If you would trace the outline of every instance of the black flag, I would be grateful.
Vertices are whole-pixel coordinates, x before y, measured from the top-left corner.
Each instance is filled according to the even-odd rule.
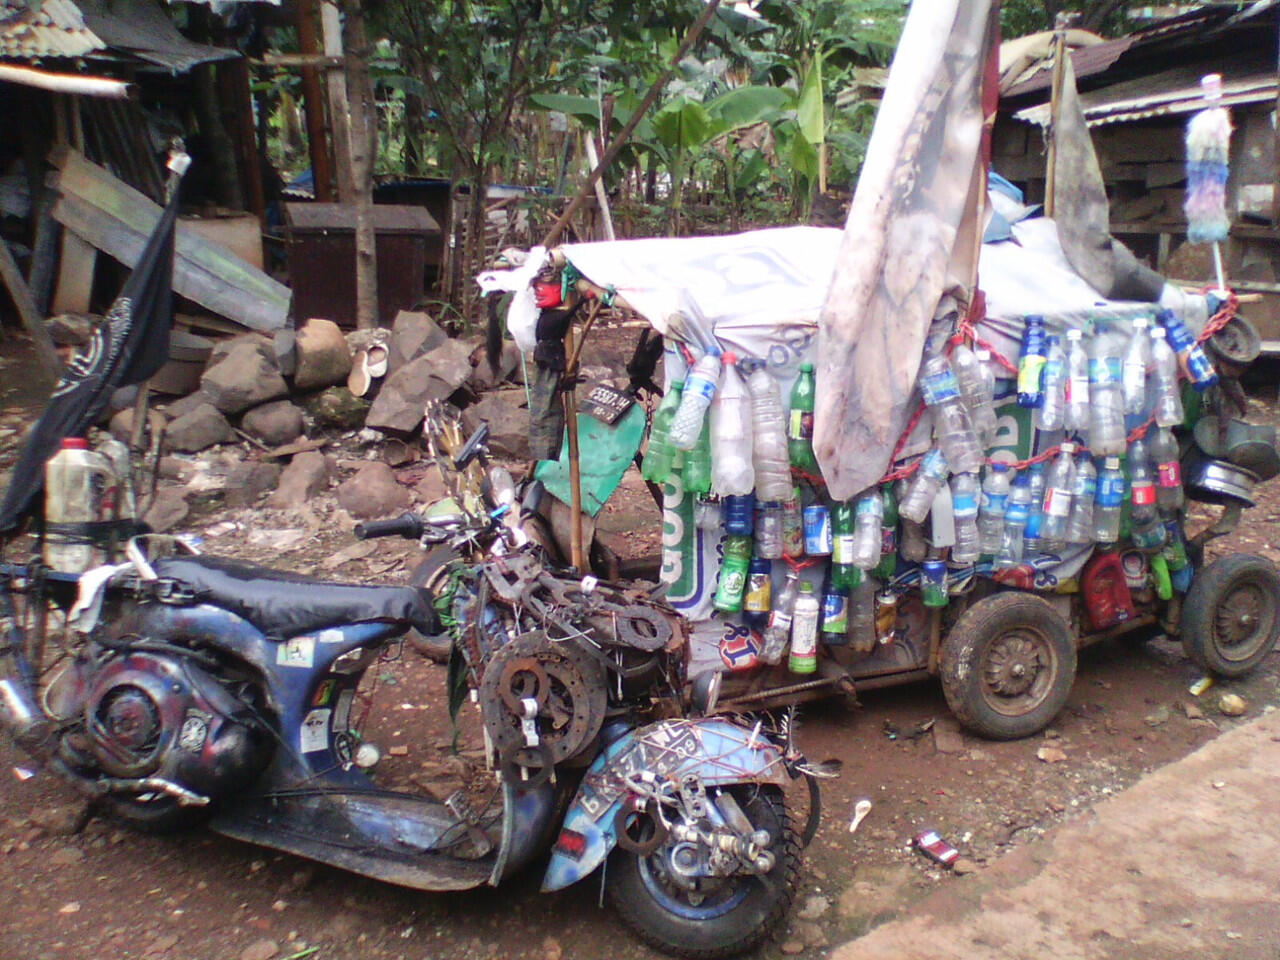
[[[105,321],[66,367],[40,419],[31,430],[0,509],[0,536],[13,531],[33,507],[44,485],[44,465],[56,453],[65,437],[80,436],[101,417],[115,389],[148,380],[167,361],[172,320],[172,287],[175,225],[178,205],[176,184],[178,173],[170,178],[170,199],[132,273],[107,314]]]

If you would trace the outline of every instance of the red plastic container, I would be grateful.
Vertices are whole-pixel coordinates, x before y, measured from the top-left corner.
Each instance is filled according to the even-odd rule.
[[[1137,614],[1126,578],[1121,556],[1117,553],[1106,553],[1097,556],[1088,564],[1081,578],[1081,588],[1085,603],[1086,615],[1094,630],[1103,630],[1128,621]]]

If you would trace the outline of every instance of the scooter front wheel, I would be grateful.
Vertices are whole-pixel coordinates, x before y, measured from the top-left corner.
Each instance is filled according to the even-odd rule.
[[[428,552],[414,569],[410,578],[410,584],[428,594],[428,602],[434,603],[438,591],[445,586],[450,565],[455,560],[460,558],[459,552],[450,544],[443,544]],[[416,652],[437,663],[447,663],[451,654],[453,642],[451,635],[447,631],[433,635],[425,635],[416,630],[411,630],[406,637],[406,641]]]
[[[648,855],[617,848],[608,862],[607,887],[613,905],[624,922],[646,943],[664,952],[693,960],[716,960],[747,952],[772,933],[784,919],[794,898],[799,874],[800,842],[787,814],[783,793],[775,786],[744,785],[730,789],[754,828],[768,831],[773,838],[770,848],[776,859],[771,871],[762,875],[736,874],[726,877],[705,878],[695,882],[674,876],[675,842],[669,839]],[[645,850],[644,843],[634,845]]]

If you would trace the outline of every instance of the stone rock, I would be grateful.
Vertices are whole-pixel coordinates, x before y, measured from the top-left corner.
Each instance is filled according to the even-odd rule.
[[[126,444],[130,444],[132,432],[134,411],[131,407],[119,411],[112,416],[109,422],[108,430],[114,438]],[[149,409],[147,416],[149,427],[153,433],[163,430],[168,420],[166,415],[153,409]]]
[[[316,450],[297,454],[281,473],[277,489],[268,500],[268,506],[276,508],[289,508],[302,506],[310,499],[327,489],[330,473],[330,469],[325,457]]]
[[[487,421],[490,427],[489,444],[491,452],[497,456],[520,460],[530,459],[529,433],[530,427],[528,411],[521,406],[525,398],[523,390],[506,390],[487,393],[475,404],[463,411],[463,424],[468,435],[483,421]]]
[[[456,340],[447,340],[428,353],[408,363],[387,377],[366,418],[366,426],[408,433],[416,429],[422,420],[424,406],[428,400],[443,400],[460,387],[471,374],[468,346]]]
[[[790,956],[795,956],[804,952],[805,947],[802,941],[792,940],[783,941],[779,949],[782,954]]]
[[[959,876],[974,873],[979,869],[978,864],[972,860],[963,857],[956,860],[952,865],[952,872]]]
[[[1170,718],[1170,709],[1165,705],[1161,705],[1144,717],[1144,722],[1151,727],[1158,727],[1168,722]]]
[[[432,469],[415,485],[412,492],[415,499],[420,503],[429,504],[440,500],[450,495],[448,489],[439,474],[438,470]]]
[[[804,943],[805,947],[816,948],[822,948],[828,946],[829,940],[819,924],[801,919],[796,921],[792,926],[792,934]]]
[[[295,362],[293,381],[296,388],[304,390],[325,387],[345,382],[352,366],[352,355],[345,338],[338,325],[329,320],[315,318],[307,320],[297,331],[294,350]]]
[[[171,420],[176,419],[192,411],[201,404],[208,403],[207,399],[201,392],[197,391],[169,402],[163,409],[163,414]]]
[[[287,400],[280,400],[267,403],[252,409],[245,413],[241,423],[243,429],[270,446],[279,446],[297,439],[304,433],[304,426],[302,410]]]
[[[557,939],[551,936],[547,936],[543,941],[542,945],[543,953],[543,960],[562,960],[563,954],[563,947]]]
[[[263,939],[255,942],[241,952],[239,960],[272,960],[279,952],[279,947],[276,942],[268,939]]]
[[[935,749],[940,753],[947,754],[959,754],[965,751],[965,742],[957,721],[950,717],[944,717],[936,722],[932,730]]]
[[[472,359],[475,365],[469,382],[476,391],[489,390],[512,378],[520,366],[521,352],[517,344],[512,341],[504,341],[499,359],[498,370],[496,374],[491,370],[482,345],[477,351],[473,352]]]
[[[448,340],[448,335],[427,313],[401,310],[395,318],[388,343],[389,352],[388,369],[393,372],[421,355],[433,350]]]
[[[1188,702],[1183,702],[1183,708],[1186,718],[1190,720],[1197,720],[1205,718],[1205,714],[1202,708],[1195,704]]]
[[[370,407],[369,401],[363,398],[356,397],[344,386],[336,386],[328,389],[312,397],[308,403],[308,409],[318,426],[325,428],[340,430],[356,430],[363,426]]]
[[[235,434],[225,417],[211,404],[203,403],[187,414],[169,424],[165,436],[167,446],[172,450],[191,453],[198,452],[216,444],[231,442],[235,440]]]
[[[1218,709],[1223,715],[1230,716],[1241,716],[1247,711],[1248,705],[1246,701],[1238,695],[1229,693],[1221,696],[1218,702]]]
[[[408,490],[397,482],[394,471],[382,461],[372,461],[363,465],[354,476],[340,485],[337,492],[338,504],[354,517],[361,519],[371,519],[389,516],[407,509],[412,501]]]
[[[160,458],[159,474],[163,479],[176,480],[185,483],[191,480],[198,472],[194,464],[184,459],[173,456],[165,455]]]
[[[1052,746],[1041,746],[1037,752],[1036,757],[1044,762],[1052,764],[1062,762],[1067,759],[1067,755],[1062,749]]]
[[[79,833],[89,821],[92,813],[92,805],[87,802],[71,802],[69,803],[56,803],[46,807],[38,808],[31,813],[29,818],[32,824],[49,836],[67,836]]]
[[[154,500],[142,519],[157,533],[167,532],[177,527],[189,515],[189,508],[185,499],[185,491],[175,487],[167,487],[158,489]]]
[[[82,862],[85,857],[84,853],[78,848],[69,846],[57,850],[49,856],[48,861],[52,866],[70,866]]]
[[[219,363],[211,363],[201,378],[201,389],[208,400],[224,414],[233,414],[287,395],[288,388],[272,360],[253,342],[241,342],[232,348]],[[270,344],[266,341],[266,349],[270,350]]]
[[[796,913],[796,917],[801,920],[811,921],[819,919],[830,909],[831,902],[828,898],[819,894],[808,895],[800,909]]]
[[[261,334],[250,332],[227,339],[216,341],[211,351],[207,367],[212,367],[220,363],[232,353],[243,345],[248,344],[262,354],[263,358],[274,364],[274,345],[271,339]]]
[[[231,468],[226,477],[225,502],[227,506],[239,508],[251,506],[265,493],[276,488],[279,483],[282,471],[277,464],[266,462],[242,462]]]
[[[91,339],[95,328],[102,318],[96,315],[81,313],[64,313],[49,318],[45,325],[50,336],[56,346],[81,346]]]

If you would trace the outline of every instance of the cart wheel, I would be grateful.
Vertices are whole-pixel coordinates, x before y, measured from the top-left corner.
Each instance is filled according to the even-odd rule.
[[[1184,651],[1188,658],[1207,671],[1228,678],[1242,677],[1252,671],[1274,647],[1280,634],[1280,578],[1272,561],[1256,555],[1235,554],[1217,560],[1200,571],[1194,579],[1183,608],[1181,638]]]
[[[966,728],[989,739],[1008,740],[1029,736],[1045,728],[1065,705],[1075,675],[1077,660],[1075,640],[1065,619],[1047,602],[1032,594],[1010,591],[991,595],[968,608],[948,634],[942,650],[941,681],[948,706]]]

